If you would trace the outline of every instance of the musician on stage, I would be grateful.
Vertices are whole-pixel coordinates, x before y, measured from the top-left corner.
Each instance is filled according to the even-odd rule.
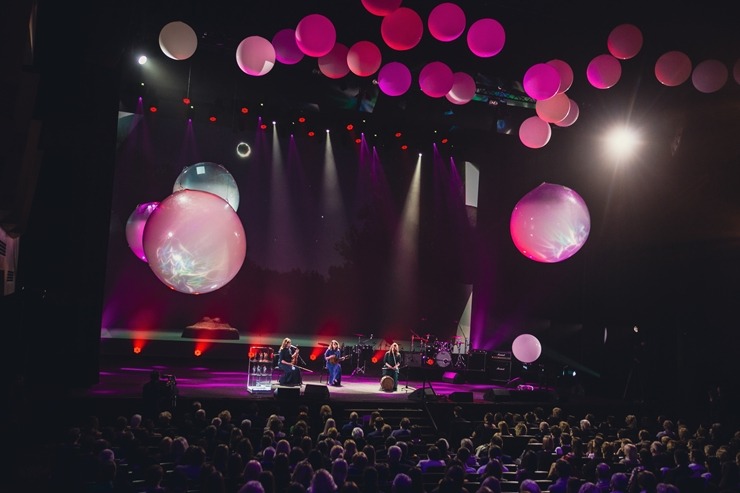
[[[329,346],[325,351],[324,356],[326,363],[326,367],[328,371],[327,385],[341,387],[341,375],[342,371],[341,364],[341,350],[338,341],[332,340]]]
[[[298,359],[299,349],[291,344],[291,339],[286,337],[281,344],[279,352],[279,362],[278,367],[283,370],[283,374],[279,380],[279,384],[287,386],[298,385],[302,385],[302,378],[300,370],[296,365],[297,359]]]
[[[394,342],[391,345],[389,350],[384,355],[382,372],[383,376],[391,376],[394,382],[393,391],[397,391],[401,361],[401,356],[398,344]]]

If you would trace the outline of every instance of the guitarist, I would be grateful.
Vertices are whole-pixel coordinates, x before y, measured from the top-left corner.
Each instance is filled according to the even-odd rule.
[[[287,386],[300,385],[302,384],[302,378],[300,369],[296,364],[298,358],[299,350],[297,347],[292,345],[291,339],[286,337],[281,344],[279,352],[279,362],[278,366],[283,370],[283,374],[279,380],[279,384]]]
[[[341,356],[341,350],[338,341],[332,340],[329,346],[326,350],[324,356],[326,363],[326,367],[328,371],[328,375],[327,384],[331,386],[341,387],[341,372],[342,374],[341,361],[346,358]]]

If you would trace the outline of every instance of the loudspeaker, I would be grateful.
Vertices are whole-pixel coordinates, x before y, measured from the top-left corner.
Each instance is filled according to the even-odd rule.
[[[468,359],[468,371],[485,371],[486,367],[487,353],[486,351],[479,350],[475,350],[469,354]]]
[[[437,396],[433,388],[429,387],[427,388],[422,388],[414,390],[411,394],[407,395],[409,399],[415,401],[420,401],[424,400],[429,401],[437,401]]]
[[[447,383],[459,384],[464,383],[464,378],[462,373],[452,372],[444,372],[442,376],[442,380]]]
[[[328,387],[322,385],[306,384],[303,394],[305,398],[311,398],[325,400],[329,400],[330,395]]]
[[[291,399],[298,400],[300,396],[300,387],[277,387],[275,390],[275,398],[277,399],[286,400]]]
[[[484,394],[484,400],[491,402],[508,402],[511,400],[510,391],[507,389],[488,389]]]
[[[473,403],[473,392],[452,392],[449,396],[450,401],[455,402],[468,402]]]
[[[489,363],[488,372],[489,377],[492,381],[496,381],[505,382],[509,380],[511,376],[511,361],[497,360],[492,359]]]

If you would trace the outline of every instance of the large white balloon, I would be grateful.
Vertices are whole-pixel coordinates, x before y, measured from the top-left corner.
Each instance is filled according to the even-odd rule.
[[[164,54],[170,58],[177,60],[184,60],[190,58],[196,50],[197,46],[197,36],[194,30],[190,26],[183,22],[179,21],[175,21],[169,23],[162,28],[159,35],[159,42],[160,48]]]
[[[530,334],[521,334],[515,338],[512,344],[512,352],[518,361],[527,364],[535,361],[541,356],[541,343],[536,337]]]
[[[227,202],[235,211],[238,210],[240,198],[239,190],[235,180],[229,171],[222,165],[210,162],[203,162],[185,167],[176,180],[173,187],[173,192],[175,192],[187,189],[192,190],[199,190],[209,192],[218,196]]]

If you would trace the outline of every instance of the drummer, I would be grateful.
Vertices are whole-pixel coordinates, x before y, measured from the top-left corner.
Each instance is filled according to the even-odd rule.
[[[382,372],[383,376],[391,376],[393,379],[393,391],[397,391],[401,361],[401,356],[398,344],[394,342],[391,345],[389,350],[384,355]]]

